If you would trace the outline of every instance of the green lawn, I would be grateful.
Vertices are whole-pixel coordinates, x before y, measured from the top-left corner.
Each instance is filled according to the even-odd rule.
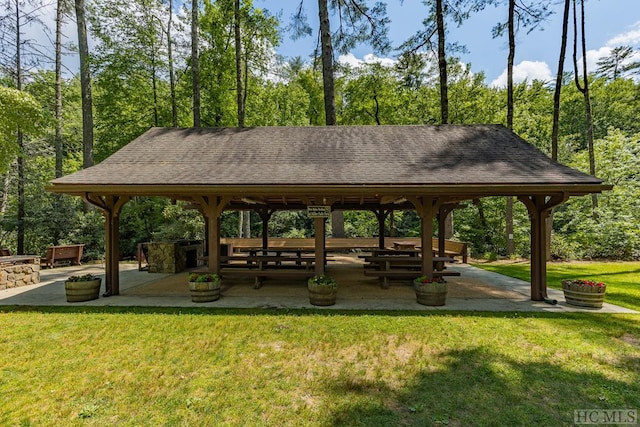
[[[174,426],[211,425],[335,426],[432,425],[467,426],[572,426],[574,409],[640,409],[640,315],[496,313],[326,313],[319,311],[264,311],[200,309],[132,309],[76,307],[34,309],[0,308],[0,425],[41,426],[77,425]]]
[[[607,287],[605,301],[614,304],[640,311],[640,262],[551,262],[547,264],[547,282],[549,287],[561,289],[561,279],[587,279],[606,283]],[[500,262],[478,263],[473,265],[478,267],[512,277],[530,281],[530,270],[529,261],[524,262]]]

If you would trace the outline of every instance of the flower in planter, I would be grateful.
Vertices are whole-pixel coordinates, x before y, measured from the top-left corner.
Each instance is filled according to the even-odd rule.
[[[604,293],[606,289],[606,283],[582,279],[574,279],[570,280],[562,280],[563,287],[571,289],[578,289],[589,292]]]
[[[310,285],[316,285],[332,287],[337,287],[337,284],[336,280],[329,276],[324,274],[320,275],[309,278],[308,283]]]
[[[190,282],[214,282],[219,280],[219,276],[217,274],[211,273],[197,273],[193,272],[195,273],[189,273],[188,280]]]
[[[66,281],[69,282],[76,282],[93,281],[99,279],[99,277],[95,275],[88,273],[84,275],[74,275],[69,277]]]
[[[422,283],[426,284],[431,283],[444,283],[444,281],[442,278],[438,279],[429,279],[425,276],[421,276],[416,279],[415,280],[414,282],[418,283]]]

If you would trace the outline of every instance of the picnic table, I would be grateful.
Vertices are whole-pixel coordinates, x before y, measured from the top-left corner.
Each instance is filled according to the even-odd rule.
[[[422,261],[421,257],[404,254],[398,254],[394,255],[376,255],[364,257],[365,265],[364,276],[372,276],[379,277],[382,282],[382,288],[389,288],[389,280],[392,278],[406,278],[413,279],[419,276],[422,265]],[[455,261],[450,257],[441,257],[437,256],[433,257],[434,277],[439,278],[446,276],[459,276],[460,272],[446,271],[445,263]]]
[[[230,256],[220,258],[223,262],[220,273],[222,277],[237,276],[248,276],[255,278],[255,289],[260,288],[267,277],[294,277],[307,278],[315,275],[315,257],[275,255],[268,255]]]

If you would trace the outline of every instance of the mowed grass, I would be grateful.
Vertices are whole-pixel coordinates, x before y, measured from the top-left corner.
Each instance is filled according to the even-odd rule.
[[[571,262],[547,262],[547,283],[549,287],[561,289],[561,279],[583,279],[604,282],[607,286],[605,301],[614,304],[640,311],[640,262],[596,262],[575,261]],[[517,262],[506,262],[474,263],[475,266],[501,274],[529,281],[530,277],[530,266],[529,261],[519,261]]]
[[[640,409],[640,319],[639,315],[492,313],[344,313],[187,309],[58,308],[28,309],[0,308],[0,425],[41,426],[77,425],[170,426],[214,425],[245,426],[325,426],[442,425],[457,426],[572,425],[574,409]]]

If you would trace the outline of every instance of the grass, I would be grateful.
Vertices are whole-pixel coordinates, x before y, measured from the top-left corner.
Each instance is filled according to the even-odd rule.
[[[604,282],[607,286],[605,301],[614,304],[640,311],[640,262],[577,262],[551,262],[547,264],[547,283],[549,287],[561,289],[561,279],[586,279]],[[528,261],[519,261],[517,262],[506,262],[474,263],[475,266],[509,276],[528,281],[530,280],[530,265]]]
[[[497,313],[348,313],[313,311],[271,311],[203,309],[149,309],[98,307],[27,308],[0,307],[0,425],[19,426],[97,425],[150,426],[230,425],[318,426],[441,425],[458,426],[573,425],[573,410],[584,408],[640,408],[640,319],[637,315]]]

